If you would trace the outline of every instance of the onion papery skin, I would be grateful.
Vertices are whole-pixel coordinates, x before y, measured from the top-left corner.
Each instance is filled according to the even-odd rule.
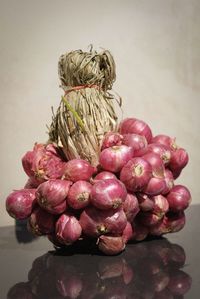
[[[105,149],[106,148],[112,147],[113,146],[117,146],[121,145],[123,140],[123,136],[117,132],[110,132],[106,133],[104,137],[102,142],[101,151]]]
[[[166,166],[170,163],[171,157],[172,153],[171,155],[171,151],[169,147],[170,146],[167,146],[163,144],[156,143],[152,143],[148,145],[147,149],[147,153],[152,152],[158,155],[159,155],[159,156],[162,160],[165,166]]]
[[[153,177],[158,178],[164,178],[164,165],[162,160],[159,155],[152,152],[151,152],[142,156],[142,158],[148,162],[152,167],[152,171]]]
[[[166,185],[165,189],[162,191],[162,195],[164,195],[168,194],[173,187],[174,185],[174,180],[172,172],[168,169],[165,169],[164,174],[164,178]]]
[[[180,171],[188,164],[189,158],[188,154],[185,149],[181,148],[180,148],[175,151],[172,152],[172,156],[169,165],[170,170],[175,172]]]
[[[122,146],[115,146],[108,148],[104,149],[100,154],[99,160],[101,167],[105,170],[116,173],[120,171],[125,164],[133,157],[133,150],[132,148],[125,145],[120,145]]]
[[[109,179],[105,180],[102,180],[94,184],[91,191],[90,198],[91,203],[97,208],[105,210],[108,209],[113,208],[115,209],[122,205],[122,204],[125,200],[127,195],[127,193],[126,189],[124,185],[121,181],[114,179]]]
[[[80,209],[84,208],[89,205],[90,201],[90,196],[92,188],[92,186],[89,182],[85,181],[76,181],[70,188],[67,197],[67,201],[68,205],[74,209]]]
[[[139,193],[136,194],[138,201],[139,205],[139,209],[144,212],[151,211],[153,210],[154,204],[153,200],[146,194],[137,192]]]
[[[40,144],[36,143],[32,151],[29,151],[23,156],[22,161],[22,165],[24,169],[24,170],[29,177],[36,182],[41,183],[47,180],[52,179],[59,179],[63,176],[64,172],[65,165],[66,163],[60,157],[58,151],[58,147],[53,144]]]
[[[117,179],[116,175],[114,173],[107,171],[103,171],[99,172],[94,178],[91,178],[90,182],[93,184],[101,180],[113,179]]]
[[[185,186],[181,185],[177,185],[172,188],[167,196],[167,198],[169,205],[170,210],[174,212],[177,212],[185,210],[189,205],[191,201],[191,196],[190,192]]]
[[[125,134],[129,134],[129,133],[141,135],[145,137],[148,143],[150,143],[152,139],[152,133],[150,128],[144,121],[134,118],[127,118],[120,122],[119,129],[120,134],[124,135]]]
[[[134,157],[142,156],[142,155],[146,153],[147,149],[147,145],[148,145],[146,138],[144,136],[136,134],[124,134],[123,137],[123,144],[132,148],[134,152]]]
[[[167,198],[160,194],[156,196],[153,196],[152,199],[153,203],[154,201],[153,213],[157,215],[162,217],[163,216],[169,211],[169,204]]]
[[[152,176],[152,168],[149,162],[139,157],[135,157],[137,158],[132,158],[122,169],[120,173],[120,180],[125,184],[126,188],[130,191],[141,191],[148,183]]]
[[[124,202],[123,203],[123,209],[126,215],[128,221],[132,222],[133,220],[136,216],[140,210],[137,198],[135,195],[128,193]]]
[[[176,138],[173,138],[163,134],[161,134],[154,136],[152,139],[152,143],[157,143],[162,144],[170,148],[171,151],[174,151],[178,149],[178,147],[176,143]]]
[[[73,159],[69,161],[65,164],[64,178],[67,180],[74,182],[81,180],[89,181],[93,174],[94,175],[96,172],[96,168],[91,165],[90,163],[85,160],[81,159]]]
[[[6,209],[9,215],[14,218],[18,220],[22,220],[28,218],[31,214],[33,208],[36,202],[36,196],[35,198],[36,189],[23,189],[14,191],[7,197],[6,202]]]
[[[81,225],[80,225],[78,220],[74,216],[66,214],[62,214],[59,218],[56,223],[56,228],[55,233],[56,231],[56,236],[59,242],[67,245],[71,244],[78,240],[80,238],[82,231]]]
[[[40,184],[41,185],[37,188],[36,195],[37,201],[40,206],[44,209],[53,214],[60,214],[66,210],[67,204],[66,200],[69,189],[72,184],[72,182],[64,180],[50,180]]]
[[[143,190],[143,192],[147,194],[148,195],[153,196],[161,194],[162,192],[166,187],[166,183],[164,179],[158,178],[152,177],[154,178],[151,178],[147,185]]]
[[[29,217],[27,225],[30,232],[31,231],[34,235],[39,235],[37,236],[43,235],[50,234],[54,232],[55,228],[55,216],[46,212],[46,211],[37,206],[33,211],[30,217]]]
[[[122,234],[123,230],[124,230],[127,223],[127,219],[125,214],[123,210],[122,209],[112,210],[113,209],[105,210],[100,210],[93,207],[87,207],[81,214],[79,222],[82,228],[84,234],[91,237],[97,237],[103,234],[105,234],[110,233],[114,235],[118,235]]]
[[[117,236],[100,236],[98,242],[98,246],[99,250],[103,252],[104,254],[109,255],[116,255],[123,251],[125,249],[125,245],[121,236],[115,237]]]

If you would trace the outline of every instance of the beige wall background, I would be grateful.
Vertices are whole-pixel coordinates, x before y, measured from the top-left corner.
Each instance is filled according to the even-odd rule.
[[[1,195],[0,210],[0,225],[7,225],[15,223],[5,212],[4,204],[6,196],[14,189],[21,188],[27,180],[21,166],[21,157],[27,150],[31,149],[35,141],[45,142],[47,138],[46,125],[50,123],[51,117],[51,106],[57,107],[62,93],[59,84],[57,73],[57,65],[58,57],[64,52],[81,48],[85,50],[92,43],[97,49],[101,47],[110,49],[114,56],[117,66],[117,80],[113,88],[123,97],[124,104],[123,108],[124,116],[133,116],[145,120],[151,127],[154,134],[163,133],[176,137],[179,144],[187,149],[190,155],[190,162],[178,182],[184,184],[190,188],[193,198],[193,204],[200,203],[199,180],[200,152],[200,139],[199,135],[200,123],[199,113],[200,77],[200,0],[122,0],[97,1],[93,0],[75,1],[59,0],[55,1],[47,0],[0,0],[0,101],[1,105],[0,114],[1,144],[0,167],[1,171],[0,188]]]

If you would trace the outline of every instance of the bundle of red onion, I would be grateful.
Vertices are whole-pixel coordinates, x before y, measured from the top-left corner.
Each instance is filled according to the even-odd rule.
[[[190,203],[191,197],[189,190],[185,186],[173,184],[188,162],[188,155],[186,151],[175,144],[175,139],[165,135],[153,136],[150,127],[143,121],[133,118],[127,118],[121,122],[117,132],[108,132],[102,141],[98,167],[93,167],[87,160],[77,159],[66,161],[58,147],[53,144],[35,144],[34,149],[26,153],[22,160],[23,167],[29,178],[24,188],[11,193],[6,200],[6,207],[10,216],[16,219],[28,219],[28,227],[35,235],[46,235],[56,247],[65,247],[85,239],[91,240],[95,239],[99,249],[107,255],[117,254],[124,250],[127,243],[132,240],[141,241],[150,235],[159,236],[167,233],[176,232],[183,228],[185,221],[184,211]]]

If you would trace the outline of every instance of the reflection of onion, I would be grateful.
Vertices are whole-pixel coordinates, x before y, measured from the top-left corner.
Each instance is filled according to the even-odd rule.
[[[103,298],[117,298],[121,299],[132,298],[144,298],[169,299],[178,298],[184,296],[191,286],[192,282],[190,276],[181,270],[185,262],[185,254],[183,248],[164,239],[146,241],[129,245],[123,254],[107,258],[99,253],[91,256],[93,263],[88,263],[80,253],[87,249],[87,253],[91,254],[91,248],[88,248],[89,243],[85,243],[85,247],[81,249],[80,244],[76,243],[66,249],[63,257],[63,251],[60,251],[61,255],[50,252],[38,257],[33,263],[28,275],[28,281],[25,283],[18,283],[11,288],[7,295],[7,299],[14,299],[65,298],[74,299],[82,298],[93,299],[99,297],[99,295]],[[121,237],[117,237],[105,235],[99,238],[98,242],[99,246],[103,246],[103,250],[107,249],[106,244],[112,241],[112,247],[109,243],[108,250],[112,250],[112,254],[117,252],[120,246],[124,247]],[[79,254],[73,254],[79,252]]]

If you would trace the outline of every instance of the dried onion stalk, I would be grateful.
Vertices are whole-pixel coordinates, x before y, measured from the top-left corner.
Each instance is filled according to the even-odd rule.
[[[86,160],[96,166],[98,162],[101,144],[104,134],[109,131],[115,131],[117,123],[117,116],[114,109],[113,99],[115,99],[114,95],[109,91],[112,87],[112,85],[116,78],[115,69],[115,64],[112,56],[109,51],[103,51],[99,54],[91,48],[90,52],[83,52],[79,50],[64,54],[60,58],[58,66],[61,85],[65,92],[65,95],[61,101],[56,114],[53,113],[52,122],[49,132],[50,142],[54,142],[61,146],[67,159],[81,158]]]

